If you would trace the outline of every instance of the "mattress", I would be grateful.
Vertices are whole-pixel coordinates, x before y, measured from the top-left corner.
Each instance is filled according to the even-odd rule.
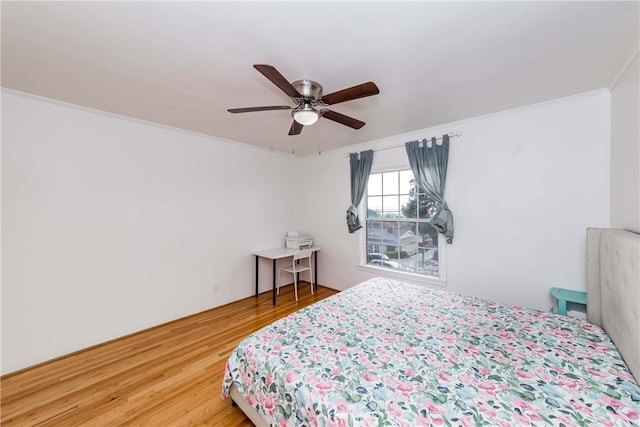
[[[426,288],[386,278],[374,278],[283,318],[247,337],[232,353],[227,362],[222,388],[222,398],[227,397],[232,384],[269,425],[357,426],[378,425],[568,425],[639,425],[640,389],[613,343],[602,329],[585,321]]]

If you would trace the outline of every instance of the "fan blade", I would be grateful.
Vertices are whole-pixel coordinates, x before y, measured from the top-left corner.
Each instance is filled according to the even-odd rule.
[[[257,107],[239,108],[235,108],[227,109],[228,112],[233,113],[240,113],[260,111],[281,110],[288,110],[292,108],[289,106],[264,106],[262,107]]]
[[[348,88],[326,95],[322,96],[321,100],[328,105],[332,105],[338,103],[356,99],[379,94],[379,88],[372,82],[369,82]]]
[[[299,135],[301,132],[304,126],[304,125],[301,124],[294,120],[292,124],[289,132],[288,135]]]
[[[291,98],[301,98],[302,96],[289,81],[272,66],[263,64],[255,64],[254,67],[257,70],[273,83]]]
[[[322,110],[322,117],[326,118],[339,123],[350,127],[354,129],[358,129],[362,128],[366,123],[356,119],[331,110]]]

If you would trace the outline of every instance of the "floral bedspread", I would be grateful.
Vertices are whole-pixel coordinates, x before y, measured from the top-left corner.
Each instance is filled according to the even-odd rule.
[[[222,390],[223,398],[228,396],[231,384],[235,383],[240,393],[270,425],[321,426],[414,426],[427,425],[472,426],[554,425],[639,426],[640,389],[611,340],[601,328],[584,321],[407,284],[390,279],[375,278],[299,311],[260,330],[246,339],[234,350],[227,363]]]

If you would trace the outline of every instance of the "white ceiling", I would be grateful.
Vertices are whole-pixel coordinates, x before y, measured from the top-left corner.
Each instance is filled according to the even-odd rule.
[[[2,87],[226,139],[299,154],[332,149],[610,86],[636,53],[639,45],[639,2],[394,2],[12,2],[2,1]],[[325,94],[371,80],[380,87],[380,95],[334,105],[330,108],[368,123],[358,131],[323,118],[294,138],[287,135],[292,120],[288,110],[230,114],[226,108],[293,104],[289,98],[251,66],[257,63],[273,65],[290,81],[306,78],[322,83]]]

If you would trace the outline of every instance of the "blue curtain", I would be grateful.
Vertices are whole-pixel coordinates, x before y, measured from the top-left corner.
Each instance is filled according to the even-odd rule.
[[[432,138],[431,143],[431,147],[429,147],[426,139],[421,142],[417,141],[409,142],[405,144],[410,165],[417,183],[422,190],[435,202],[436,212],[430,220],[430,224],[434,226],[439,233],[443,233],[447,239],[447,243],[452,243],[454,234],[453,217],[444,197],[447,170],[449,147],[449,136],[445,134],[442,138],[442,144],[436,144],[436,138]]]
[[[349,233],[353,233],[362,227],[357,212],[357,207],[361,201],[366,189],[370,172],[372,167],[373,153],[372,149],[358,153],[350,153],[350,167],[351,189],[351,205],[347,211],[346,217]]]

